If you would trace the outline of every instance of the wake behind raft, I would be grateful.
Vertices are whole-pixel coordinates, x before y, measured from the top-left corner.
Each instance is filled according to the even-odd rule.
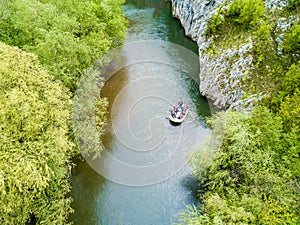
[[[173,106],[171,110],[170,109],[169,120],[175,123],[181,123],[185,121],[189,110],[187,105],[180,101],[177,106]]]

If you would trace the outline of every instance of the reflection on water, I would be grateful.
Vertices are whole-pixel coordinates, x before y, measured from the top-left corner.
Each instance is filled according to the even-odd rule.
[[[169,158],[174,154],[174,150],[180,150],[182,155],[187,149],[194,148],[198,141],[202,141],[209,131],[205,126],[205,117],[210,114],[209,107],[206,100],[200,96],[197,82],[181,69],[170,65],[154,62],[144,62],[126,66],[114,74],[106,83],[100,95],[107,97],[110,103],[108,125],[103,138],[104,145],[116,159],[137,166],[154,165]],[[187,165],[168,179],[156,184],[140,187],[128,186],[115,183],[105,179],[95,172],[86,162],[78,160],[72,174],[72,180],[73,190],[71,194],[74,200],[72,204],[75,210],[75,214],[71,218],[75,225],[87,224],[104,225],[166,225],[176,222],[176,215],[188,204],[197,203],[195,181],[189,173],[190,169]],[[162,0],[151,1],[129,0],[125,8],[125,12],[132,25],[128,30],[128,42],[147,39],[168,41],[177,43],[196,52],[197,48],[195,44],[183,36],[184,33],[178,21],[171,17],[170,3]],[[186,123],[176,126],[172,125],[166,117],[166,112],[171,104],[175,104],[179,100],[184,100],[189,106],[193,114],[188,116]],[[165,49],[164,55],[172,60],[174,49]],[[189,59],[182,55],[182,67],[186,66],[184,61]]]

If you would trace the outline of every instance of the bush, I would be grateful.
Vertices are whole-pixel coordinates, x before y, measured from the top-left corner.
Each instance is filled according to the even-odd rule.
[[[291,11],[292,10],[299,8],[300,2],[300,0],[290,0],[289,3],[288,7]]]
[[[291,29],[290,29],[288,33],[285,34],[284,42],[283,45],[283,49],[285,53],[290,54],[300,54],[300,24],[294,24]]]
[[[218,10],[217,14],[212,17],[209,21],[208,27],[206,33],[209,34],[217,33],[217,31],[221,31],[220,30],[222,26],[221,26],[224,21],[225,20],[223,14],[222,16],[221,10]]]
[[[280,113],[284,120],[286,130],[290,131],[293,130],[298,133],[300,132],[300,90],[297,88],[293,90],[293,94],[291,94],[285,97],[280,106]],[[299,172],[300,174],[300,169]]]
[[[226,15],[229,19],[230,20],[245,28],[249,28],[253,27],[258,24],[261,18],[262,17],[263,17],[265,12],[264,5],[262,0],[234,0],[231,4],[227,10]]]

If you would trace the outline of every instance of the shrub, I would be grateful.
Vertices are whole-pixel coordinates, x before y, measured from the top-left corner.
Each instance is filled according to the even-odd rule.
[[[245,28],[250,28],[258,24],[261,18],[262,17],[263,17],[265,12],[264,5],[262,0],[234,0],[227,10],[226,15],[230,20]]]
[[[289,3],[288,8],[291,10],[299,8],[300,2],[300,0],[290,0]]]
[[[296,172],[299,168],[299,148],[300,143],[293,131],[288,131],[284,130],[284,122],[281,116],[275,114],[263,107],[258,107],[249,115],[236,112],[231,112],[221,113],[213,118],[215,124],[212,137],[210,142],[200,152],[196,153],[193,162],[195,175],[201,182],[201,188],[200,193],[202,204],[202,213],[196,211],[199,209],[190,208],[187,213],[182,216],[181,221],[186,224],[229,224],[296,224],[300,222],[299,216],[297,210],[299,206],[298,200],[300,196],[298,191]],[[211,155],[206,153],[213,153],[212,147],[216,147],[210,143],[220,139],[223,135],[222,143],[211,164],[207,168],[207,161],[210,161]],[[224,129],[224,124],[226,124],[225,131],[220,133],[219,131]],[[205,159],[202,155],[208,155],[209,159]],[[224,121],[226,117],[226,123]]]
[[[219,11],[210,19],[206,33],[208,34],[217,33],[217,31],[221,31],[220,30],[222,26],[221,26],[224,21],[225,20],[223,15],[221,14],[221,10],[217,10]]]
[[[285,34],[285,36],[283,46],[284,52],[286,52],[288,54],[300,54],[300,24],[294,24],[291,29],[290,29],[288,33]]]

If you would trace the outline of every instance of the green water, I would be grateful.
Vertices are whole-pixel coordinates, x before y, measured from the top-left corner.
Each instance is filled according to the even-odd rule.
[[[150,61],[126,66],[115,73],[105,84],[101,92],[102,97],[107,97],[110,103],[107,129],[103,137],[103,143],[113,157],[130,165],[141,166],[155,165],[167,159],[174,154],[174,146],[181,151],[195,147],[198,141],[203,141],[204,137],[209,134],[209,130],[205,126],[205,117],[211,115],[207,101],[199,95],[197,76],[193,78],[185,72],[171,65]],[[71,195],[74,200],[72,205],[76,212],[70,217],[75,225],[89,224],[94,225],[168,225],[177,221],[177,214],[189,204],[198,204],[196,182],[190,174],[190,167],[186,165],[162,181],[153,184],[136,186],[123,184],[105,179],[96,172],[84,161],[78,160],[72,172],[72,180],[73,190]],[[131,1],[126,2],[124,12],[132,25],[128,28],[126,43],[145,40],[158,40],[176,43],[197,54],[197,48],[196,44],[184,36],[184,32],[178,20],[171,17],[170,3],[165,1]],[[187,121],[179,126],[171,124],[165,117],[166,112],[171,102],[175,104],[179,96],[189,104],[192,114],[188,116]],[[163,49],[165,57],[172,60],[172,49]],[[150,52],[156,48],[146,44],[140,51]],[[179,55],[182,59],[182,67],[186,66],[187,55]],[[128,117],[124,118],[124,110],[129,107]],[[156,174],[151,174],[154,178]],[[162,168],[161,173],[165,172]]]

